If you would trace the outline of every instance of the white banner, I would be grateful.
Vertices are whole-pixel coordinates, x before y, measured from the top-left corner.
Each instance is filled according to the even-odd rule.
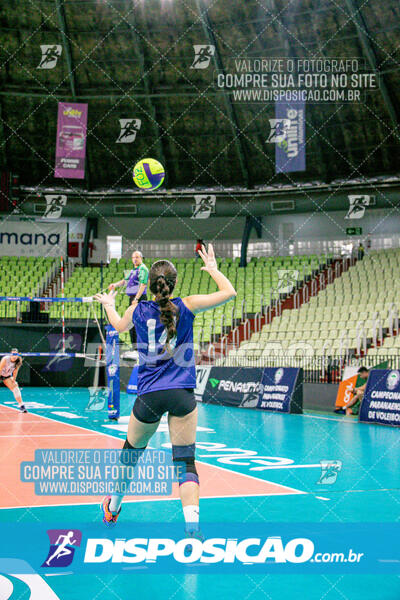
[[[0,255],[7,256],[29,256],[58,257],[67,255],[67,234],[68,230],[67,223],[63,222],[51,222],[27,220],[12,221],[8,219],[4,219],[0,221]]]

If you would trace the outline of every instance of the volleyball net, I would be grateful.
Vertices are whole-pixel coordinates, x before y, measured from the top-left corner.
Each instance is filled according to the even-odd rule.
[[[45,344],[49,335],[43,334],[39,338],[28,335],[28,328],[24,345],[14,342],[14,335],[10,340],[6,340],[1,335],[0,350],[0,357],[10,354],[11,348],[18,345],[19,356],[27,359],[48,358],[55,362],[67,359],[84,359],[84,364],[94,367],[92,386],[87,386],[94,399],[93,407],[96,405],[96,391],[104,391],[107,395],[107,406],[108,418],[112,420],[118,419],[120,414],[120,353],[118,332],[110,325],[105,325],[105,336],[103,332],[103,327],[95,310],[92,296],[84,297],[72,297],[16,296],[0,296],[0,302],[16,303],[20,305],[25,302],[39,303],[46,308],[50,305],[62,305],[61,322],[48,324],[46,331],[53,332],[51,335],[58,338],[53,350],[45,351],[39,350],[35,352],[35,347]],[[64,306],[71,303],[78,303],[87,307],[86,314],[86,322],[83,328],[83,339],[80,350],[74,347],[73,336],[67,330]],[[97,329],[97,335],[91,337],[96,337],[96,341],[89,342],[89,328],[94,322]],[[105,388],[100,388],[99,383],[100,367],[105,368]],[[55,329],[59,329],[57,333],[53,333]]]

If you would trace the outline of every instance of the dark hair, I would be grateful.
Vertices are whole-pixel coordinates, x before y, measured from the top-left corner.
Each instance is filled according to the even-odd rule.
[[[16,366],[21,366],[22,364],[22,359],[19,355],[17,359],[15,362]],[[19,352],[17,348],[12,348],[11,353],[11,355]]]
[[[169,298],[175,288],[177,277],[177,271],[173,264],[167,260],[159,260],[152,265],[149,275],[149,284],[150,290],[155,296],[155,300],[160,308],[160,319],[166,330],[167,336],[165,347],[170,354],[172,353],[169,343],[177,334],[176,323],[174,318],[177,314],[177,308]]]
[[[363,366],[359,368],[357,372],[360,373],[364,372],[368,372],[368,369],[364,366]]]

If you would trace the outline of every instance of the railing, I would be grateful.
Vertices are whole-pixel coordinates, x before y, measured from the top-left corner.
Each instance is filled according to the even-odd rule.
[[[382,321],[378,312],[375,312],[373,317],[372,336],[373,340],[373,344],[376,348],[378,344],[378,341],[382,345],[383,338],[383,334]]]
[[[232,337],[232,342],[233,346],[235,349],[239,348],[240,340],[239,328],[237,326],[234,330],[233,328]]]
[[[348,332],[346,331],[342,331],[340,335],[339,353],[341,360],[343,357],[343,350],[345,349],[346,360],[348,359],[349,351],[349,343]]]
[[[243,323],[247,317],[246,304],[246,300],[247,299],[243,298],[241,306],[241,319]]]
[[[356,328],[357,344],[357,355],[360,356],[362,350],[364,354],[366,354],[367,348],[367,337],[364,322],[360,321],[357,324]],[[361,349],[361,345],[362,343],[362,347]]]
[[[257,333],[261,331],[261,323],[262,317],[261,313],[256,313],[254,317],[254,322],[255,332]]]
[[[275,316],[281,316],[282,312],[282,302],[278,299],[276,299],[274,303],[275,312]]]
[[[400,355],[396,354],[383,354],[379,353],[379,356],[374,356],[373,364],[368,358],[357,359],[344,361],[337,356],[326,355],[308,356],[309,355],[300,356],[276,354],[269,356],[261,356],[257,357],[244,355],[240,356],[226,356],[224,360],[224,366],[241,368],[250,367],[267,368],[288,367],[303,368],[304,383],[328,383],[337,384],[342,381],[344,368],[353,363],[359,366],[366,364],[368,368],[373,368],[374,365],[388,360],[388,369],[400,370]],[[209,360],[213,360],[210,356],[211,350],[208,355]]]
[[[293,308],[296,309],[300,308],[300,304],[299,291],[298,291],[294,294],[293,301]]]
[[[225,334],[226,320],[224,312],[221,316],[221,320],[220,324],[221,330],[221,335],[223,336]]]
[[[389,311],[389,332],[392,337],[394,333],[396,330],[396,334],[399,330],[399,316],[397,307],[393,302],[390,306]]]
[[[227,341],[228,337],[226,335],[222,335],[220,341],[220,352],[221,356],[226,356],[227,354],[228,345]]]
[[[215,348],[213,344],[210,344],[207,351],[207,354],[209,362],[214,362],[215,360]],[[213,354],[213,355],[212,359],[211,357],[211,350]]]
[[[243,324],[244,334],[244,340],[249,340],[251,333],[250,319],[246,319]]]
[[[303,304],[308,302],[309,300],[309,290],[308,286],[304,286],[302,290],[302,296]]]
[[[317,281],[315,278],[311,280],[311,296],[315,296],[316,295],[318,291]],[[308,286],[307,289],[308,291]]]

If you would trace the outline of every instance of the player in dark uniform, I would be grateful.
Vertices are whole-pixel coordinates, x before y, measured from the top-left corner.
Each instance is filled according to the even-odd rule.
[[[97,294],[94,298],[104,305],[111,325],[119,332],[126,331],[133,323],[137,332],[139,358],[138,393],[129,422],[127,438],[123,448],[144,451],[151,437],[157,429],[162,415],[168,411],[168,422],[174,463],[185,463],[187,469],[179,481],[179,489],[188,533],[195,536],[199,526],[199,481],[195,463],[195,444],[197,421],[197,408],[194,396],[196,384],[195,361],[193,345],[193,323],[196,313],[215,308],[227,302],[237,294],[229,280],[218,269],[211,243],[206,251],[205,246],[199,253],[204,263],[202,270],[208,272],[217,285],[218,291],[209,294],[170,299],[176,283],[177,272],[173,264],[166,260],[160,260],[152,265],[149,277],[149,287],[156,301],[133,302],[121,319],[115,309],[115,291],[105,294]],[[114,525],[120,512],[122,496],[116,494],[103,500],[103,522]]]

